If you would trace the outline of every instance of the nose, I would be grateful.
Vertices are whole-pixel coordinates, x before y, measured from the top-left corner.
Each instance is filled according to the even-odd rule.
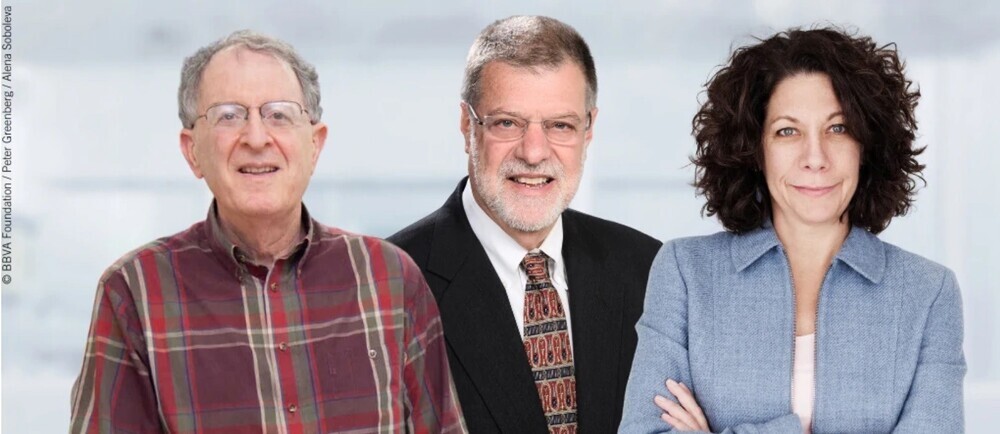
[[[805,135],[804,140],[803,153],[801,159],[801,164],[803,169],[814,171],[819,171],[826,170],[829,166],[829,160],[827,152],[825,140],[822,134],[811,133]]]
[[[537,122],[533,122],[528,125],[514,155],[528,164],[533,165],[541,163],[550,157],[552,149],[544,131],[542,124]]]
[[[251,112],[248,117],[244,126],[241,137],[244,144],[252,148],[263,148],[271,142],[271,137],[258,112]]]

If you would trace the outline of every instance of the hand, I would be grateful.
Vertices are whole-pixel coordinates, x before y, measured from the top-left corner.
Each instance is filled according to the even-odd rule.
[[[692,393],[684,384],[668,379],[666,383],[668,391],[676,397],[678,402],[673,401],[663,396],[657,395],[654,399],[655,404],[665,412],[660,417],[678,431],[699,431],[710,432],[708,424],[703,412],[697,403]]]

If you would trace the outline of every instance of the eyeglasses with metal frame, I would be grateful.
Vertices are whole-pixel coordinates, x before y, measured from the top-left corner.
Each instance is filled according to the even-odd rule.
[[[484,127],[487,134],[493,139],[501,141],[512,141],[522,138],[525,134],[529,125],[533,123],[540,123],[545,135],[550,142],[558,144],[574,144],[581,140],[584,132],[591,127],[591,111],[587,113],[586,122],[574,116],[569,116],[553,119],[545,119],[538,121],[530,121],[519,117],[506,114],[502,114],[479,117],[469,102],[463,102],[475,123]]]
[[[219,103],[208,108],[205,113],[195,118],[191,125],[191,129],[199,118],[205,118],[209,127],[214,129],[233,130],[243,128],[249,120],[250,108],[237,103]],[[300,123],[303,114],[309,114],[299,103],[292,101],[272,101],[260,105],[258,109],[261,119],[265,126],[275,129],[288,128]],[[309,119],[310,124],[316,123]]]

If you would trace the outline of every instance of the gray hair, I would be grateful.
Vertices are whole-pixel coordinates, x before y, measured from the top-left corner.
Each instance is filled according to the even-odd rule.
[[[467,57],[462,93],[462,99],[473,106],[477,104],[481,95],[481,85],[482,71],[487,64],[494,61],[499,61],[518,67],[532,67],[541,66],[555,69],[568,60],[577,64],[583,72],[587,83],[586,105],[588,111],[596,106],[597,82],[595,65],[588,46],[581,36],[570,26],[552,18],[541,16],[512,16],[494,22],[485,28],[479,35],[471,47]]]
[[[181,81],[178,91],[179,118],[185,128],[193,128],[197,115],[198,92],[204,70],[214,55],[228,47],[241,46],[253,51],[267,53],[288,64],[295,73],[302,91],[305,107],[313,124],[319,122],[322,112],[320,104],[320,88],[315,67],[301,58],[292,46],[278,39],[249,30],[239,30],[202,48],[184,60],[181,73]]]

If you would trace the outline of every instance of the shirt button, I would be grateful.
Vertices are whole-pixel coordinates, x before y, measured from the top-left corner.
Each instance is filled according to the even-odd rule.
[[[286,351],[287,351],[288,347],[287,343],[285,342],[281,342],[279,345],[279,350],[283,352]]]
[[[276,282],[272,282],[270,285],[270,289],[272,292],[276,292],[278,288],[278,286]]]
[[[368,354],[371,359],[375,359],[377,357],[377,353],[374,349],[370,349],[368,353]]]
[[[297,410],[297,406],[296,404],[292,404],[288,406],[288,411],[291,413],[295,413]]]

